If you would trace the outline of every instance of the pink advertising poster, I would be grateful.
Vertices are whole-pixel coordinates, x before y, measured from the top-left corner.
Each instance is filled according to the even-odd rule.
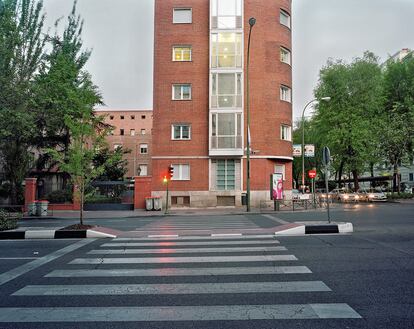
[[[272,199],[275,200],[283,200],[283,174],[279,173],[274,173],[272,176]]]

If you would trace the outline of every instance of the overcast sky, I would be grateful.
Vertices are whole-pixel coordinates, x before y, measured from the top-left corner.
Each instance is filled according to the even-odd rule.
[[[403,48],[414,49],[414,0],[293,0],[292,16],[293,38],[293,83],[294,117],[299,117],[303,107],[313,97],[313,90],[317,83],[319,70],[326,62],[328,58],[338,58],[350,61],[355,57],[361,56],[366,49],[372,51],[383,59]],[[78,10],[85,22],[83,37],[85,46],[93,51],[87,68],[101,91],[108,108],[152,108],[153,38],[153,0],[78,0]],[[69,13],[72,6],[72,0],[44,0],[44,7],[47,14],[46,26],[52,26],[56,19]]]

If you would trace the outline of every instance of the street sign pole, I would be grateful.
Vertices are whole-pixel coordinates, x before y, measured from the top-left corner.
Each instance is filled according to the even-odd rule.
[[[326,145],[323,149],[323,157],[322,162],[324,166],[325,172],[325,178],[326,192],[327,208],[328,222],[330,223],[331,221],[330,216],[329,197],[329,186],[328,182],[329,178],[329,174],[330,156],[330,151],[328,147]]]
[[[169,213],[168,212],[169,194],[168,184],[168,181],[167,179],[166,186],[166,203],[165,214]]]

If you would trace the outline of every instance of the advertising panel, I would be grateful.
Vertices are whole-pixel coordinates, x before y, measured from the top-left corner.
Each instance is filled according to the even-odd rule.
[[[272,199],[275,200],[283,200],[283,174],[279,173],[275,173],[273,174],[272,175],[272,187],[271,185],[272,191],[271,190]]]

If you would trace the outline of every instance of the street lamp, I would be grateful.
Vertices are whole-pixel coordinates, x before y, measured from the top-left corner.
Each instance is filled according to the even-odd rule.
[[[256,22],[256,20],[253,16],[249,20],[250,29],[249,27],[248,45],[247,52],[247,66],[246,79],[247,83],[246,88],[246,94],[247,99],[246,103],[247,119],[247,152],[246,150],[247,164],[246,199],[247,212],[250,212],[250,102],[249,93],[250,85],[249,76],[250,54],[250,42],[252,29]]]
[[[304,140],[305,133],[304,124],[304,115],[307,108],[313,103],[317,103],[320,101],[317,99],[313,99],[305,105],[304,109],[303,109],[301,122],[302,128],[302,193],[306,192],[305,191],[305,164],[304,157],[305,159]],[[331,97],[323,97],[319,100],[326,101],[330,101],[331,99]]]

